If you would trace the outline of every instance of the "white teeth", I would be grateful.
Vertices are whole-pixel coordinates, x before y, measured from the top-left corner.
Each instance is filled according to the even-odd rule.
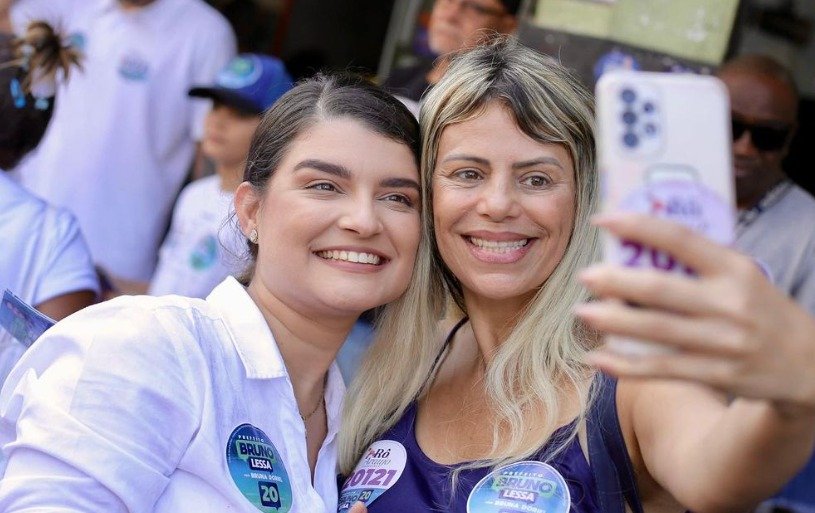
[[[326,251],[322,251],[317,253],[321,258],[353,262],[354,263],[362,263],[374,265],[378,265],[381,260],[379,256],[374,254],[351,251],[328,250]]]
[[[528,244],[529,239],[524,239],[513,241],[495,241],[482,239],[474,237],[469,237],[470,242],[483,249],[500,253],[505,253],[522,248]]]

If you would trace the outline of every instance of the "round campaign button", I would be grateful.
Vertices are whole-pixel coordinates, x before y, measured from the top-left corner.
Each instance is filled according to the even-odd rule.
[[[229,472],[235,484],[244,497],[259,510],[265,513],[286,513],[291,509],[293,497],[289,477],[279,453],[266,434],[258,428],[247,423],[235,428],[229,438],[226,449],[226,459]]]
[[[361,501],[367,506],[396,483],[400,477],[405,467],[407,459],[406,450],[401,443],[390,440],[380,440],[371,445],[353,471],[346,480],[341,488],[339,502],[338,513],[345,513],[356,501]]]
[[[534,461],[525,461],[507,465],[496,469],[479,481],[470,494],[467,503],[467,513],[569,513],[571,501],[569,490],[564,478],[556,469],[545,463]]]

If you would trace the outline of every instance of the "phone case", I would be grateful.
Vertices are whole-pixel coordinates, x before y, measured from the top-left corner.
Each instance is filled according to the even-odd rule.
[[[730,245],[734,237],[735,208],[729,99],[724,85],[716,78],[696,75],[627,71],[605,74],[597,84],[598,161],[604,212],[630,211],[649,214],[681,223],[724,245]],[[649,267],[671,272],[693,274],[693,270],[685,268],[670,255],[606,234],[604,241],[604,258],[607,262],[633,267]],[[615,350],[640,352],[657,350],[655,346],[639,341],[610,336],[608,342]]]

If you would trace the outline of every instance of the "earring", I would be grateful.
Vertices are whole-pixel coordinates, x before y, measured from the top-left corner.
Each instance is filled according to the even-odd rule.
[[[253,228],[250,232],[249,237],[248,235],[249,240],[251,243],[256,245],[258,242],[258,232],[256,228]]]

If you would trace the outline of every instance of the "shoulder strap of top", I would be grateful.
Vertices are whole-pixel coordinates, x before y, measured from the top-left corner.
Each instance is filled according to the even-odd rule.
[[[448,334],[443,344],[435,358],[430,370],[430,372],[426,379],[429,380],[434,376],[440,364],[441,360],[459,329],[468,322],[469,318],[466,316],[459,321],[458,321]]]
[[[599,372],[596,383],[597,388],[587,419],[588,442],[591,468],[597,485],[599,502],[604,513],[624,513],[626,502],[633,513],[643,513],[636,481],[620,427],[616,403],[616,380]]]

